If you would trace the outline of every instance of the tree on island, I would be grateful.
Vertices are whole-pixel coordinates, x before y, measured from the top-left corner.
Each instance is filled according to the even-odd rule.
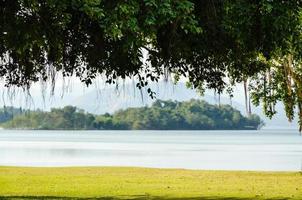
[[[10,129],[39,129],[84,130],[255,130],[262,127],[263,123],[259,116],[255,115],[251,115],[247,117],[243,116],[240,112],[229,105],[212,105],[204,101],[191,99],[193,100],[183,102],[173,101],[168,101],[156,100],[150,107],[129,108],[124,110],[120,110],[112,114],[94,115],[87,113],[82,110],[72,106],[67,106],[63,108],[53,108],[50,112],[36,111],[28,111],[20,114],[12,119],[7,120],[6,122],[1,124],[2,127]]]
[[[293,120],[297,107],[300,127],[301,131],[302,121],[302,6],[301,1],[258,0],[254,1],[240,0],[127,0],[106,0],[1,0],[0,6],[0,75],[7,87],[17,86],[28,89],[33,82],[41,81],[48,82],[54,87],[56,74],[61,73],[64,77],[77,76],[87,85],[91,84],[94,78],[101,74],[109,84],[118,84],[121,79],[137,77],[137,88],[147,87],[148,81],[157,81],[161,78],[170,75],[176,80],[182,77],[186,77],[191,86],[197,90],[202,91],[207,88],[213,89],[219,94],[225,91],[232,93],[232,87],[236,83],[244,82],[246,94],[247,113],[251,112],[249,102],[258,105],[262,102],[266,115],[272,117],[276,112],[274,107],[278,101],[283,101],[288,120]],[[154,97],[155,93],[148,88],[149,96]]]

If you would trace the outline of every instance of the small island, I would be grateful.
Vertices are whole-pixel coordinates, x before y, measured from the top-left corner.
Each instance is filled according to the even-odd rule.
[[[26,129],[49,130],[255,130],[261,128],[264,124],[260,117],[254,114],[248,116],[244,116],[236,109],[229,105],[211,105],[205,101],[192,99],[193,100],[182,102],[157,100],[150,106],[134,108],[128,108],[124,110],[120,110],[112,114],[107,113],[100,115],[95,115],[73,106],[67,106],[63,108],[52,108],[50,112],[38,110],[35,111],[25,110],[10,107],[0,110],[0,117],[1,127],[8,129]]]

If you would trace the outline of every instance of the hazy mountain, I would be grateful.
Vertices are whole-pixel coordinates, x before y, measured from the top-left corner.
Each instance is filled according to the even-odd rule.
[[[156,100],[149,97],[145,88],[141,91],[136,88],[134,84],[129,83],[121,85],[118,88],[110,86],[105,86],[85,89],[81,84],[75,83],[72,88],[63,95],[62,92],[62,88],[57,88],[53,97],[47,93],[43,99],[41,90],[34,88],[31,92],[31,98],[26,99],[24,93],[16,93],[13,101],[11,99],[4,95],[0,103],[8,105],[27,107],[34,109],[38,109],[48,110],[52,107],[62,107],[66,105],[73,105],[95,114],[112,113],[120,109],[124,109],[128,107],[138,107],[152,104]],[[186,87],[185,83],[180,82],[176,85],[168,82],[161,82],[157,83],[151,83],[150,86],[156,93],[157,99],[184,101],[194,98],[195,99],[203,99],[212,104],[219,104],[218,97],[213,91],[206,91],[205,95],[201,97],[193,90]],[[271,121],[262,114],[262,108],[256,107],[258,108],[252,107],[252,111],[260,116],[266,122],[266,128],[293,128],[297,129],[297,119],[292,123],[288,122],[284,113],[282,104],[281,103],[277,105],[278,113]],[[234,96],[231,102],[227,95],[221,95],[220,100],[220,104],[230,104],[244,114],[245,114],[244,98],[243,88],[235,87]]]
[[[133,85],[129,84],[117,89],[113,88],[107,88],[99,90],[94,90],[75,98],[72,102],[72,104],[93,113],[103,114],[107,112],[111,113],[119,109],[123,109],[129,107],[136,107],[149,105],[156,100],[148,97],[146,90],[140,91]],[[156,92],[158,99],[169,100],[185,101],[193,98],[198,99],[203,99],[212,104],[217,104],[219,103],[217,94],[215,97],[214,92],[208,91],[201,98],[194,90],[188,89],[184,83],[179,83],[176,85],[169,83],[161,82],[156,84],[151,84],[151,88]],[[283,109],[283,106],[280,102],[277,107],[278,114],[271,120],[264,116],[261,107],[252,107],[252,111],[260,116],[266,122],[266,128],[297,128],[297,119],[292,123],[288,122]],[[226,94],[220,97],[220,104],[233,104],[231,105],[245,114],[245,108],[244,104],[243,91],[240,91],[238,87],[235,96],[231,101]]]

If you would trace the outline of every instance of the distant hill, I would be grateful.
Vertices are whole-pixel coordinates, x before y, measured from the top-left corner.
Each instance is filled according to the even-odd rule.
[[[100,130],[254,130],[260,128],[263,124],[259,116],[255,115],[245,117],[237,110],[228,105],[212,105],[204,101],[191,99],[193,100],[183,102],[175,101],[168,101],[156,100],[151,106],[147,106],[135,108],[129,108],[117,111],[112,115],[108,113],[101,115],[93,115],[75,107],[71,106],[67,106],[61,109],[53,108],[50,112],[38,111],[25,112],[2,124],[3,128],[14,129],[45,129],[49,130],[53,129],[68,130],[89,130],[93,129]]]
[[[71,105],[83,109],[88,112],[95,114],[113,113],[118,110],[134,107],[138,107],[150,105],[156,100],[154,99],[150,99],[145,89],[139,91],[135,86],[135,84],[130,83],[126,83],[119,86],[117,90],[114,86],[105,86],[103,85],[98,87],[85,89],[85,87],[77,83],[73,85],[71,93],[66,92],[61,98],[62,88],[58,86],[55,92],[55,96],[46,95],[45,99],[41,98],[41,90],[36,90],[32,91],[32,101],[26,104],[22,104],[21,97],[17,97],[15,101],[6,101],[12,103],[8,105],[20,106],[32,109],[40,109],[49,111],[51,107],[63,107],[67,105]],[[215,96],[213,91],[206,91],[204,96],[200,97],[195,91],[186,87],[185,83],[181,82],[175,85],[170,82],[162,81],[158,83],[151,83],[150,86],[157,94],[157,99],[177,101],[187,101],[191,99],[201,99],[213,104],[218,104],[218,96]],[[266,124],[265,128],[289,128],[298,129],[297,120],[295,120],[291,123],[289,123],[283,110],[283,106],[280,102],[276,107],[277,113],[272,120],[268,119],[263,113],[261,107],[252,107],[253,112],[261,117]],[[233,107],[237,109],[244,115],[245,113],[243,88],[237,87],[235,89],[233,101],[231,102],[227,95],[221,95],[220,100],[221,104],[228,104],[232,103]]]
[[[147,93],[144,89],[141,93],[133,84],[127,84],[117,89],[110,87],[98,90],[96,89],[79,96],[71,101],[73,105],[86,110],[92,113],[102,114],[107,112],[112,113],[120,109],[123,109],[131,107],[138,107],[152,104],[155,100],[149,98]],[[171,83],[162,82],[156,83],[151,83],[151,87],[157,94],[157,99],[177,101],[187,101],[191,99],[199,99],[204,100],[212,104],[219,104],[218,97],[213,91],[206,91],[202,97],[193,90],[186,87],[185,83],[181,82],[175,85]],[[264,128],[283,128],[298,129],[296,118],[292,123],[288,123],[283,107],[282,103],[278,103],[276,107],[277,113],[272,119],[267,118],[263,113],[261,106],[259,107],[252,106],[252,112],[260,116],[266,124]],[[245,115],[244,97],[243,88],[239,88],[237,87],[234,93],[234,97],[231,101],[227,94],[220,95],[220,104],[231,104],[235,108]]]

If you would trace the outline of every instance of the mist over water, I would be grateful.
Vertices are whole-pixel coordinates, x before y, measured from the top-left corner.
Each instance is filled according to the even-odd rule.
[[[28,131],[18,130],[14,131],[0,130],[0,166],[132,166],[145,167],[168,168],[204,169],[215,170],[244,170],[277,171],[300,171],[302,167],[302,138],[296,130],[271,130],[249,131]]]

